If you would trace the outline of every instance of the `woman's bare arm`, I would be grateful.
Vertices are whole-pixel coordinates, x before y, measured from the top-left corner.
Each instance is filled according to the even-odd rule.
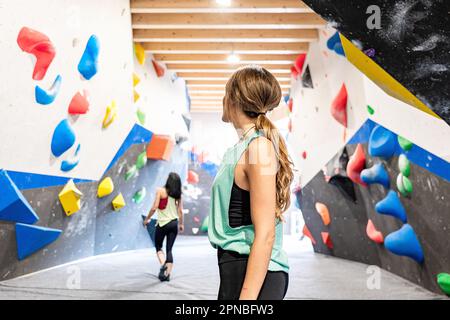
[[[147,216],[147,217],[144,222],[144,225],[147,225],[150,221],[151,218],[156,211],[157,207],[158,208],[161,196],[160,195],[160,190],[158,189],[156,193],[154,203]]]
[[[276,188],[276,176],[277,160],[273,145],[270,141],[262,137],[253,141],[248,148],[248,160],[245,166],[245,172],[249,183],[251,212],[251,216],[255,231],[255,238],[250,253],[244,282],[240,296],[240,300],[252,300],[257,298],[265,279],[267,272],[275,237]]]
[[[179,220],[179,228],[180,232],[183,232],[184,230],[184,222],[183,207],[182,198],[180,198],[177,205]]]

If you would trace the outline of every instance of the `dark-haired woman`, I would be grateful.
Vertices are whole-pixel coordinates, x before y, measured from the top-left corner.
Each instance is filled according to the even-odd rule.
[[[160,281],[169,281],[171,272],[173,268],[173,259],[172,250],[178,231],[183,232],[184,230],[183,219],[183,211],[181,195],[182,194],[181,185],[181,179],[177,173],[172,172],[169,175],[164,187],[158,188],[156,192],[154,204],[144,222],[144,226],[148,224],[153,214],[157,211],[157,221],[155,233],[155,247],[158,259],[161,265],[159,276]],[[166,238],[166,255],[162,250],[164,238]]]

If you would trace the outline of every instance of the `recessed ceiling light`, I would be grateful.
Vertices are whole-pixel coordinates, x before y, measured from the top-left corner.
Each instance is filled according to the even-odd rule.
[[[217,3],[222,6],[230,6],[231,4],[231,0],[216,0],[216,4]]]
[[[234,53],[232,53],[227,57],[227,61],[230,63],[236,63],[240,62],[240,57]]]

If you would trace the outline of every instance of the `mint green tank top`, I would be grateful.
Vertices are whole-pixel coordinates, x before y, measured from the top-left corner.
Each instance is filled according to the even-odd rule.
[[[256,132],[226,151],[219,169],[213,183],[211,195],[211,202],[208,227],[208,234],[209,240],[213,247],[236,252],[240,254],[248,255],[254,240],[254,225],[248,225],[235,228],[230,227],[229,222],[228,214],[235,169],[237,163],[245,151],[252,140],[262,135],[262,133]],[[274,212],[274,219],[276,219],[276,231],[275,238],[268,270],[271,271],[281,271],[288,272],[289,269],[287,255],[282,248],[283,236],[283,224],[280,220],[276,218]]]

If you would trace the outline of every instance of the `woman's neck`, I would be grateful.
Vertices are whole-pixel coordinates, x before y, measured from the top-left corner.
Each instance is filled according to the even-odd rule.
[[[238,127],[236,127],[236,130],[238,135],[241,140],[243,139],[254,131],[255,125],[254,123],[250,122],[243,124]]]

